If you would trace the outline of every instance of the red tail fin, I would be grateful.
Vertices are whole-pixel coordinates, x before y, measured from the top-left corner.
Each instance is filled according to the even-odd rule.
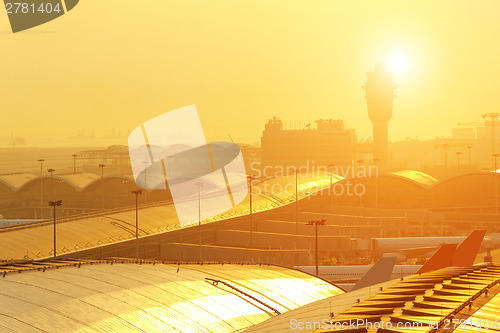
[[[451,266],[457,244],[443,244],[434,254],[420,269],[417,273],[422,273]]]
[[[475,259],[485,235],[486,230],[475,230],[458,246],[453,257],[452,264],[454,266],[470,266],[474,264]]]

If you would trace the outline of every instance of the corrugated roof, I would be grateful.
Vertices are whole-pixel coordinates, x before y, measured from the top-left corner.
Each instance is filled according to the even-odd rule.
[[[366,301],[358,304],[334,317],[331,325],[339,324],[358,319],[365,321],[360,328],[366,328],[366,322],[378,323],[379,327],[390,328],[392,332],[403,332],[430,331],[429,323],[436,322],[442,330],[438,332],[452,332],[453,328],[444,329],[447,322],[451,322],[453,318],[462,318],[467,319],[476,309],[467,310],[469,303],[478,304],[489,302],[485,292],[489,291],[493,307],[496,302],[496,295],[500,293],[500,266],[491,266],[487,268],[471,267],[451,267],[419,275],[412,276],[399,283],[380,292]],[[489,312],[487,319],[493,322],[498,317],[498,313]],[[340,331],[335,329],[325,329],[314,332],[329,332]],[[398,323],[410,323],[405,326],[398,327]]]
[[[498,294],[495,296],[485,304],[480,307],[474,314],[467,319],[468,323],[457,329],[453,332],[461,333],[470,332],[496,332],[500,331],[500,294]]]
[[[241,265],[182,265],[122,263],[116,262],[112,264],[99,263],[48,269],[44,271],[26,271],[20,274],[13,272],[0,279],[0,313],[2,317],[0,328],[11,331],[25,331],[38,330],[54,332],[92,331],[111,332],[237,332],[277,315],[270,309],[276,309],[282,313],[324,298],[343,293],[340,289],[322,280],[298,271],[275,266]]]
[[[488,268],[470,267],[451,267],[419,275],[410,276],[401,280],[397,280],[324,299],[286,313],[249,328],[246,332],[259,333],[302,332],[367,332],[366,326],[372,325],[380,327],[383,319],[385,329],[392,325],[389,330],[376,329],[369,332],[430,332],[429,322],[440,322],[441,332],[452,332],[452,329],[444,329],[449,320],[456,319],[491,322],[492,327],[500,312],[500,266],[492,266]],[[466,330],[455,330],[460,333],[483,331],[468,326]],[[473,305],[471,310],[467,307],[471,300]],[[340,329],[343,322],[346,330]],[[330,311],[334,316],[330,322]],[[451,320],[449,328],[455,326]],[[500,319],[497,328],[496,333],[500,328]],[[357,320],[365,321],[357,324]],[[484,294],[488,289],[489,295]]]

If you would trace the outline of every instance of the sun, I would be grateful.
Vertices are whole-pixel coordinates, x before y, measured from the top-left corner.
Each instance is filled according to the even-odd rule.
[[[399,75],[403,74],[408,70],[410,63],[409,59],[407,55],[403,53],[394,53],[389,57],[387,65],[388,69],[392,72],[397,75]]]

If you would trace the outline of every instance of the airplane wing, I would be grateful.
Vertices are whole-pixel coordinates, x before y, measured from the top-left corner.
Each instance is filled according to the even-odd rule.
[[[440,246],[438,245],[436,246],[420,247],[414,248],[410,248],[398,250],[397,252],[400,253],[404,255],[408,258],[419,257],[425,257],[431,252],[435,250]]]
[[[389,281],[393,270],[396,259],[396,257],[381,257],[370,269],[356,284],[351,290],[351,291],[384,282]]]

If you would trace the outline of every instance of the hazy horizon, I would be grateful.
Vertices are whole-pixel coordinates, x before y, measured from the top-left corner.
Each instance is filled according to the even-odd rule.
[[[389,126],[390,141],[412,138],[428,139],[438,136],[448,136],[459,121],[480,121],[482,113],[500,110],[500,102],[494,97],[500,65],[500,46],[494,42],[500,27],[498,2],[490,1],[475,3],[446,1],[409,3],[397,1],[367,2],[311,1],[307,2],[275,1],[271,3],[265,1],[239,2],[217,1],[150,2],[147,7],[130,2],[88,0],[63,17],[28,31],[15,34],[0,34],[3,47],[2,73],[3,121],[0,125],[1,137],[24,137],[32,147],[47,138],[66,140],[82,130],[102,136],[110,135],[113,129],[123,135],[144,121],[167,111],[191,104],[196,104],[208,141],[226,141],[229,133],[236,142],[259,142],[266,120],[276,115],[285,121],[304,125],[317,119],[345,119],[349,128],[355,128],[359,138],[371,137],[371,125],[361,87],[377,62],[385,62],[390,69],[403,60],[407,71],[396,75],[397,88],[393,116]],[[7,16],[0,20],[0,31],[9,31]]]

